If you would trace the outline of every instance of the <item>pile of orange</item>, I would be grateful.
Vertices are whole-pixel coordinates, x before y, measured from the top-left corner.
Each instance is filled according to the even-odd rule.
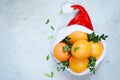
[[[80,31],[77,31],[73,32],[69,35],[67,36],[69,39],[70,44],[72,45],[70,50],[71,54],[69,54],[69,51],[62,49],[66,46],[67,46],[69,45],[63,42],[61,42],[55,45],[54,49],[54,53],[53,54],[56,59],[61,62],[68,61],[69,61],[69,68],[74,72],[78,73],[82,72],[86,70],[89,62],[89,59],[87,58],[91,57],[91,56],[96,58],[96,60],[100,58],[98,57],[100,57],[102,53],[104,48],[103,47],[102,43],[99,41],[100,42],[96,42],[88,41],[88,37],[87,33]]]

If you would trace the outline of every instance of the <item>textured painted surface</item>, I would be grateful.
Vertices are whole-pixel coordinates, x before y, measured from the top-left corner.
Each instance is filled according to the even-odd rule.
[[[52,39],[48,39],[49,36],[52,35],[56,36],[58,30],[65,26],[73,16],[72,14],[64,15],[60,15],[59,13],[61,8],[63,4],[67,2],[67,0],[52,1],[50,0],[0,0],[0,80],[52,80],[52,79],[45,76],[44,73],[54,71],[55,74],[53,80],[120,80],[120,55],[119,51],[120,45],[120,10],[119,8],[120,0],[106,0],[108,1],[102,0],[73,0],[75,1],[69,0],[69,2],[78,3],[84,6],[87,10],[91,18],[95,31],[100,34],[104,33],[108,35],[109,35],[109,37],[106,42],[107,46],[107,53],[105,59],[97,70],[96,74],[84,77],[77,77],[70,74],[67,71],[63,72],[57,72],[56,69],[57,64],[56,63],[50,54],[50,58],[47,62],[46,60],[46,56],[51,53],[51,47],[54,40],[54,38]],[[48,18],[50,19],[50,23],[46,25],[45,23]],[[55,30],[53,31],[50,27],[51,25],[54,26]]]

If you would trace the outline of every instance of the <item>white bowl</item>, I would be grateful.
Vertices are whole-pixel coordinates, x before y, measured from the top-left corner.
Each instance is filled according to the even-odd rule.
[[[66,27],[64,28],[59,31],[56,37],[52,47],[52,54],[53,52],[54,46],[60,42],[67,36],[73,32],[76,31],[82,31],[88,33],[92,33],[93,31],[83,26],[79,25],[70,25],[72,26]],[[101,41],[103,45],[104,49],[104,50],[101,56],[96,62],[96,67],[95,65],[96,69],[100,63],[104,58],[106,50],[106,46],[105,41]],[[78,73],[73,72],[69,67],[65,69],[67,70],[74,75],[81,76],[83,76],[91,73],[89,69],[86,69],[84,72]],[[55,57],[54,57],[57,62],[59,62]]]

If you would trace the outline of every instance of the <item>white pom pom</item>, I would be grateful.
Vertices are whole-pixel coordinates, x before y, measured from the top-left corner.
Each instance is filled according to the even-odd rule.
[[[73,12],[73,8],[71,6],[73,5],[70,3],[65,3],[67,4],[63,5],[62,9],[63,13],[67,13],[65,14]]]

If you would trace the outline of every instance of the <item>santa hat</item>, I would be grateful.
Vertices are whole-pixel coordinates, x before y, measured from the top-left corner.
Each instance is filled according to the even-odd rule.
[[[74,18],[69,22],[67,26],[74,25],[76,24],[81,25],[93,31],[93,27],[89,16],[87,12],[84,8],[85,7],[81,7],[83,6],[77,4],[73,5],[69,3],[68,3],[64,5],[62,9],[63,11],[63,13],[69,13],[73,11],[74,10],[78,10],[78,12]]]

